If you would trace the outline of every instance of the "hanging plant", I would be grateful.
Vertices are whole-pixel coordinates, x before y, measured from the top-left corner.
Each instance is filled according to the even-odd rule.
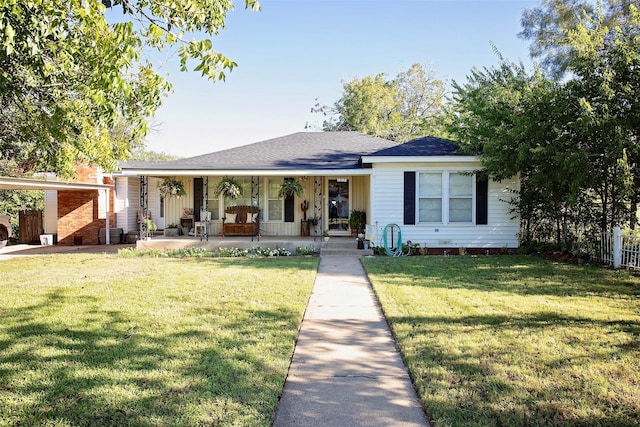
[[[304,194],[304,190],[302,186],[299,181],[291,179],[285,179],[281,185],[279,190],[278,197],[283,197],[296,195],[300,197]]]
[[[172,197],[180,198],[186,196],[186,192],[184,186],[182,182],[174,178],[165,178],[162,182],[158,184],[159,193],[165,198]]]
[[[237,181],[230,177],[224,177],[216,186],[215,191],[214,191],[216,195],[225,197],[226,198],[235,199],[242,194],[242,190],[240,185]]]

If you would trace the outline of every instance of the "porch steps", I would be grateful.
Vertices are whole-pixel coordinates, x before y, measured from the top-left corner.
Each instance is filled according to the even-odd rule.
[[[373,253],[371,249],[357,249],[358,243],[355,237],[331,237],[329,242],[323,242],[320,251],[320,256],[361,256],[372,255]]]

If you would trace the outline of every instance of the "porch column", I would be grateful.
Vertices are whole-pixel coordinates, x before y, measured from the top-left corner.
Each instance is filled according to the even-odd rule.
[[[147,237],[148,235],[147,224],[145,221],[146,218],[150,217],[148,210],[148,176],[140,176],[140,196],[139,207],[140,211],[139,218],[140,238]]]
[[[314,202],[313,209],[313,218],[317,220],[317,224],[314,224],[313,231],[314,241],[321,236],[321,232],[318,234],[318,227],[323,228],[323,213],[324,209],[323,192],[323,177],[314,176],[314,183],[313,198]]]
[[[251,176],[251,206],[257,208],[259,213],[259,207],[260,187],[259,183],[260,181],[260,177]],[[257,236],[258,242],[260,237],[260,230],[257,230]],[[251,241],[255,240],[254,239],[254,235],[251,236]]]
[[[203,224],[203,231],[201,230],[200,238],[201,242],[204,237],[208,242],[208,236],[210,221],[210,216],[208,210],[208,176],[202,176],[202,199],[200,217],[200,223]],[[197,227],[195,233],[197,236]]]

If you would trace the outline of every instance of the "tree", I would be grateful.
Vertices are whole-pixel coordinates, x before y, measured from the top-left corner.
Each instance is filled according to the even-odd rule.
[[[615,21],[603,13],[580,24],[575,29],[568,32],[566,39],[573,52],[568,68],[575,77],[567,82],[567,88],[580,105],[574,124],[583,143],[583,149],[591,158],[590,176],[600,178],[594,182],[592,188],[602,201],[602,214],[600,226],[603,230],[612,226],[627,223],[633,228],[637,221],[636,213],[637,203],[640,198],[640,149],[638,145],[640,128],[640,98],[637,93],[640,82],[640,12],[632,5],[620,11]]]
[[[563,33],[563,51],[569,53],[564,64],[569,74],[562,80],[548,79],[539,70],[528,74],[522,66],[502,61],[499,67],[474,70],[463,85],[454,84],[454,97],[448,117],[448,129],[467,151],[480,154],[486,172],[498,179],[520,174],[522,186],[517,208],[523,219],[523,238],[553,238],[557,244],[569,249],[577,240],[593,238],[614,225],[635,225],[638,199],[640,201],[640,156],[638,142],[640,123],[640,102],[637,89],[640,85],[640,15],[633,5],[625,11],[620,11],[614,27],[606,25],[613,21],[601,13],[594,19],[582,13],[583,20]]]
[[[464,152],[481,156],[484,172],[497,180],[520,176],[521,188],[515,209],[521,217],[523,228],[522,239],[526,241],[533,236],[552,238],[560,245],[570,239],[567,224],[581,191],[574,186],[582,169],[580,159],[567,157],[570,141],[559,137],[562,133],[555,124],[570,108],[563,96],[561,87],[538,72],[528,73],[522,64],[515,64],[502,59],[498,67],[474,69],[465,84],[453,83],[453,97],[448,116],[447,127]]]
[[[73,166],[78,162],[97,164],[108,170],[114,169],[116,159],[127,157],[131,148],[142,140],[149,130],[147,119],[153,115],[170,89],[170,84],[155,71],[152,63],[142,58],[142,51],[177,46],[182,69],[186,70],[191,61],[197,62],[193,68],[212,80],[223,79],[225,70],[231,70],[237,64],[213,50],[210,38],[185,42],[186,33],[199,32],[211,37],[224,27],[225,14],[233,7],[231,0],[185,0],[178,2],[167,0],[104,0],[104,5],[98,0],[6,0],[0,3],[0,112],[0,149],[2,160],[14,162],[24,171],[53,171],[65,176],[73,175]],[[105,6],[119,6],[110,13],[122,12],[117,22],[109,24]],[[129,132],[111,132],[121,122],[126,123]],[[256,9],[260,6],[255,0],[245,0],[245,7]]]
[[[636,2],[632,0],[607,0],[606,2],[590,0],[541,0],[541,6],[525,10],[522,17],[521,22],[523,29],[519,36],[527,40],[531,40],[530,54],[534,58],[542,58],[542,68],[547,70],[551,76],[557,78],[562,77],[567,70],[574,52],[573,47],[567,40],[568,34],[587,22],[598,22],[602,17],[602,23],[607,27],[612,28],[625,22],[629,17],[630,7]]]
[[[127,160],[134,161],[166,161],[177,160],[180,158],[174,155],[163,152],[158,152],[149,150],[142,146],[134,148],[131,152],[131,154]]]
[[[316,104],[311,111],[322,113],[329,118],[323,123],[323,129],[328,131],[343,130],[352,130],[387,139],[404,142],[412,138],[427,135],[438,135],[442,132],[437,121],[443,111],[444,83],[434,77],[432,71],[426,71],[421,65],[416,63],[405,72],[398,74],[394,79],[388,80],[385,74],[361,78],[355,78],[348,82],[343,82],[343,92],[341,98],[331,107]]]

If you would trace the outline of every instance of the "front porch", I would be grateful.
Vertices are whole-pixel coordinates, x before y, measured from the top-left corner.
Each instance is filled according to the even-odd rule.
[[[370,208],[370,179],[368,175],[346,174],[338,176],[321,175],[317,176],[284,175],[244,175],[238,172],[233,178],[239,183],[242,195],[235,198],[226,198],[214,192],[218,183],[227,177],[212,175],[177,175],[171,178],[183,184],[185,196],[181,197],[164,197],[158,189],[165,177],[158,175],[149,175],[137,177],[118,177],[115,182],[119,190],[116,209],[118,226],[127,232],[140,230],[141,217],[150,219],[158,230],[169,228],[179,228],[181,235],[194,234],[196,227],[205,226],[210,237],[225,234],[223,223],[229,209],[239,206],[250,206],[258,209],[259,235],[273,237],[284,236],[288,238],[321,237],[325,231],[334,236],[347,236],[352,234],[349,224],[349,217],[353,211],[367,212]],[[303,190],[303,194],[282,196],[279,191],[281,184],[290,180],[298,181]],[[246,214],[234,219],[237,223],[246,223]],[[204,214],[208,219],[203,226]]]

